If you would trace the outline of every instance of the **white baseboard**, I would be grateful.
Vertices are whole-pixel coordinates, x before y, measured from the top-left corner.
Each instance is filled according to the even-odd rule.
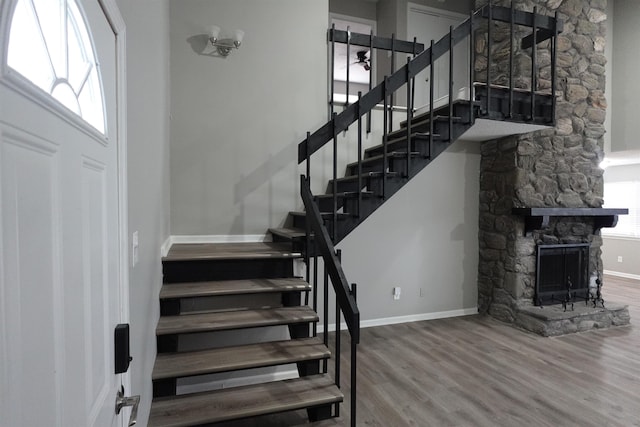
[[[476,306],[475,308],[470,308],[438,312],[417,314],[411,315],[391,317],[366,320],[360,321],[360,327],[364,328],[414,322],[421,321],[456,317],[477,314],[478,310]],[[335,331],[337,326],[333,323],[329,325],[329,332]],[[347,330],[347,326],[345,322],[341,322],[340,329],[343,330]],[[324,329],[323,324],[318,324],[318,332],[322,333]]]
[[[639,280],[640,282],[640,275],[631,274],[627,273],[619,272],[608,270],[604,270],[603,273],[607,275],[635,280]]]
[[[199,383],[195,384],[186,384],[177,386],[179,394],[194,393],[205,391],[216,390],[261,383],[297,378],[299,377],[297,370],[293,369],[291,370],[267,374],[253,375]]]
[[[272,242],[271,234],[250,234],[248,235],[170,235],[161,247],[161,255],[165,257],[173,244],[210,243],[237,243],[260,242]]]
[[[171,237],[172,236],[168,236],[161,246],[160,251],[161,249],[161,257],[166,257],[172,244]]]

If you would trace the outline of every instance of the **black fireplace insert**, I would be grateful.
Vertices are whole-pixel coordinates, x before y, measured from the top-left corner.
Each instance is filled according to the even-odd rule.
[[[548,304],[556,304],[561,303],[565,306],[579,300],[589,300],[589,243],[581,244],[537,245],[537,264],[535,304],[540,306]]]

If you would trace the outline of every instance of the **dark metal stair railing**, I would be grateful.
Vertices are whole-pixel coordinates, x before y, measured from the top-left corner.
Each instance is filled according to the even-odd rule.
[[[306,213],[306,247],[307,281],[313,280],[313,309],[318,312],[318,257],[322,258],[324,266],[323,308],[324,343],[329,346],[329,280],[336,294],[335,318],[336,332],[334,373],[336,385],[340,388],[340,323],[343,315],[351,338],[351,425],[356,426],[356,378],[357,346],[360,336],[360,315],[356,302],[356,284],[349,286],[340,262],[341,254],[333,247],[338,237],[338,202],[337,167],[338,135],[347,130],[352,123],[358,120],[357,197],[357,211],[354,216],[360,219],[363,214],[363,198],[362,117],[367,114],[366,133],[371,132],[371,110],[381,103],[383,108],[382,143],[382,171],[369,173],[380,173],[383,199],[387,196],[387,181],[390,161],[387,144],[392,130],[394,93],[407,84],[406,167],[406,179],[411,179],[412,130],[415,96],[415,76],[429,66],[429,109],[428,158],[433,161],[434,146],[434,62],[449,52],[447,122],[441,130],[448,130],[448,143],[454,141],[453,74],[454,64],[453,47],[469,36],[470,41],[469,66],[469,125],[475,121],[474,86],[475,32],[479,17],[488,19],[486,102],[480,116],[491,116],[492,102],[491,90],[492,46],[492,27],[494,21],[507,22],[511,27],[508,117],[512,117],[514,98],[513,65],[513,43],[514,25],[533,27],[533,33],[522,39],[522,48],[532,47],[532,70],[536,72],[536,43],[551,38],[552,76],[552,117],[555,117],[556,53],[556,37],[563,28],[557,13],[554,18],[514,10],[513,3],[510,8],[493,6],[490,0],[488,5],[470,13],[469,18],[455,28],[450,27],[448,33],[435,43],[432,39],[427,50],[413,38],[413,42],[376,37],[372,33],[367,35],[336,30],[334,25],[330,30],[331,51],[335,54],[335,42],[346,43],[348,52],[351,46],[365,46],[370,48],[390,50],[392,54],[391,68],[392,73],[373,89],[369,79],[369,93],[358,92],[358,100],[349,104],[348,91],[344,109],[339,113],[334,111],[335,103],[333,97],[333,62],[331,68],[330,120],[313,133],[307,132],[305,140],[298,145],[298,163],[306,162],[306,176],[301,174],[300,191]],[[311,155],[333,139],[332,176],[333,180],[330,218],[332,223],[331,232],[327,229],[316,199],[311,192]],[[395,70],[395,52],[414,54],[401,69]],[[535,74],[532,78],[531,99],[531,120],[535,121]],[[321,369],[325,374],[330,370],[326,359]],[[317,336],[317,327],[314,323],[312,335]],[[339,416],[339,406],[335,405],[335,415]],[[346,193],[339,197],[348,197]]]
[[[335,248],[324,224],[319,210],[310,189],[308,177],[301,175],[300,180],[301,195],[305,209],[307,213],[306,219],[313,236],[314,253],[319,252],[324,264],[324,311],[323,315],[324,325],[324,344],[329,346],[328,333],[329,326],[328,322],[329,310],[328,302],[329,292],[329,278],[334,290],[336,303],[335,320],[336,329],[335,334],[335,364],[334,371],[336,386],[341,387],[340,376],[341,344],[340,335],[341,315],[343,315],[350,335],[350,357],[351,361],[350,372],[350,398],[351,426],[356,427],[356,376],[357,346],[360,340],[360,315],[356,300],[356,284],[349,286],[340,262],[341,255]],[[323,372],[328,373],[328,366],[325,360],[323,367]],[[335,416],[339,416],[339,406],[335,405],[336,411]],[[317,258],[313,266],[317,269]]]

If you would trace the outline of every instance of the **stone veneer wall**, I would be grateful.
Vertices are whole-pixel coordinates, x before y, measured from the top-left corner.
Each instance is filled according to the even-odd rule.
[[[504,321],[518,323],[519,308],[532,305],[535,284],[536,244],[590,242],[591,246],[590,273],[593,278],[602,271],[600,235],[593,235],[593,221],[582,218],[552,219],[549,229],[524,236],[524,220],[511,214],[512,207],[601,207],[603,200],[603,171],[598,167],[603,155],[603,141],[606,104],[604,95],[605,69],[606,0],[514,0],[516,9],[530,11],[537,5],[539,14],[553,15],[557,10],[564,23],[564,30],[557,41],[557,126],[553,129],[482,143],[479,234],[480,257],[478,281],[479,310]],[[494,61],[492,73],[494,83],[508,84],[509,24],[497,24],[494,31]],[[514,60],[516,87],[529,88],[531,83],[530,49],[518,49]],[[550,55],[547,41],[538,46],[539,76],[538,90],[550,88]],[[476,80],[486,79],[486,32],[477,34]],[[532,30],[522,28],[517,35],[518,41]],[[487,1],[477,1],[476,6],[484,5]],[[508,6],[509,1],[493,3]]]

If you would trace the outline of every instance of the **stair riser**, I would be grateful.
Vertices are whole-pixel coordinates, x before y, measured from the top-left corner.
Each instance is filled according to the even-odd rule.
[[[299,299],[300,291],[291,291],[291,292],[256,294],[223,295],[217,296],[205,296],[189,298],[164,299],[160,301],[161,316],[173,316],[187,313],[195,311],[202,312],[212,312],[226,310],[260,309],[265,307],[288,306],[301,305],[299,304],[287,304],[283,302],[296,297]],[[180,284],[170,284],[167,286],[180,286]]]
[[[453,115],[462,118],[462,123],[469,124],[469,105],[460,103],[454,103],[453,108]],[[428,111],[414,117],[412,121],[413,125],[411,130],[415,130],[415,123],[427,120],[429,116],[429,112]],[[434,116],[448,116],[449,114],[448,106],[444,106],[434,110]],[[407,123],[404,121],[399,124],[402,129],[406,128]],[[479,107],[475,106],[472,108],[476,109]],[[436,125],[434,122],[434,127]],[[426,127],[428,128],[428,123]]]
[[[428,149],[429,141],[428,137],[413,137],[411,141],[411,152],[418,152],[422,154],[428,154]],[[407,151],[406,139],[402,141],[393,142],[393,143],[387,145],[387,152],[398,151]],[[374,157],[383,154],[383,148],[378,146],[378,148],[365,151],[365,158]]]
[[[514,92],[514,96],[512,113],[515,117],[530,118],[531,114],[531,98],[529,94],[518,92]],[[509,107],[509,101],[502,91],[496,91],[492,91],[490,107],[493,112],[501,111],[505,114],[498,114],[495,118],[501,120],[506,118]],[[551,123],[552,117],[548,114],[551,110],[551,101],[541,97],[537,97],[535,107],[536,122],[543,124]],[[486,110],[486,90],[484,87],[476,96],[481,107],[482,111]]]
[[[196,260],[164,262],[163,269],[164,283],[173,283],[216,280],[228,280],[262,278],[276,278],[293,277],[293,258],[271,258],[269,259],[223,260]]]

